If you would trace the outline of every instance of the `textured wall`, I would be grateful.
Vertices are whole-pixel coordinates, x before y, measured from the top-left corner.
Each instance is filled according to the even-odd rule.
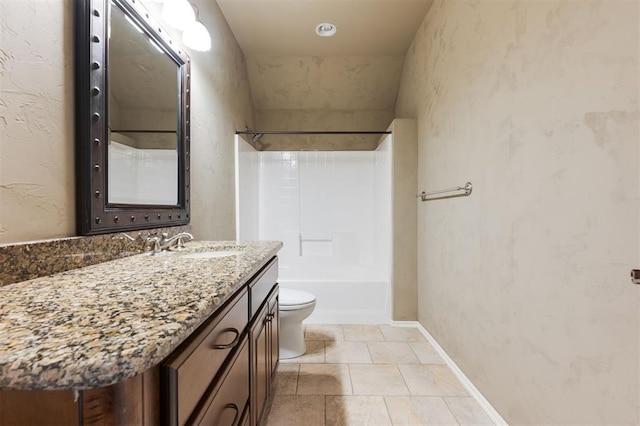
[[[200,19],[210,32],[212,39],[212,48],[210,52],[189,52],[192,60],[191,134],[192,139],[191,174],[192,187],[191,226],[198,239],[218,240],[235,238],[235,219],[234,152],[235,130],[253,126],[253,108],[246,66],[243,55],[216,2],[201,0],[196,2],[199,9]]]
[[[410,119],[395,119],[390,128],[393,133],[393,164],[392,168],[393,192],[392,206],[393,215],[393,302],[392,319],[398,321],[417,321],[418,300],[417,281],[417,259],[416,255],[417,247],[417,173],[418,166],[417,151],[417,121]]]
[[[255,56],[248,56],[247,65],[256,112],[256,129],[261,130],[367,130],[385,130],[393,118],[393,110],[399,85],[403,61],[401,57],[382,56],[377,57]],[[376,148],[379,136],[265,136],[262,141],[264,150],[372,150]]]
[[[392,110],[395,102],[403,63],[402,57],[333,57],[249,56],[247,60],[248,69],[253,91],[254,103],[257,109],[297,110],[302,109],[365,110],[374,108]]]
[[[73,45],[73,2],[69,0],[32,0],[0,1],[0,242],[17,242],[75,234],[74,178]],[[234,237],[234,218],[233,151],[234,131],[254,123],[246,68],[242,54],[215,2],[199,1],[200,18],[212,34],[212,51],[205,53],[189,52],[192,60],[192,228],[199,239],[224,239]],[[152,2],[147,4],[152,12],[157,12],[158,4]]]
[[[544,1],[500,2],[438,0],[433,5],[407,54],[396,112],[398,117],[418,117],[419,189],[447,188],[471,180],[474,184],[473,196],[421,203],[418,208],[419,319],[510,424],[638,424],[640,393],[640,287],[629,284],[629,268],[638,267],[640,247],[638,68],[639,38],[638,1]]]
[[[302,131],[306,130],[335,131],[385,131],[393,119],[393,112],[391,108],[386,110],[256,110],[256,128],[260,130],[289,130]],[[263,150],[375,150],[380,139],[380,135],[265,135],[259,141],[263,144],[258,147]]]
[[[74,174],[73,81],[73,52],[72,41],[73,19],[71,0],[24,0],[20,1],[0,1],[0,242],[14,242],[59,236],[70,236],[75,234]]]

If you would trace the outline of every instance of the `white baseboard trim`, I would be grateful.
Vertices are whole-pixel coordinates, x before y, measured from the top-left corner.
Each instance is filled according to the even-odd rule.
[[[418,329],[432,345],[450,368],[453,373],[470,395],[476,399],[485,412],[492,420],[496,425],[503,426],[508,426],[508,424],[486,399],[481,393],[466,376],[453,360],[449,356],[430,333],[418,321],[392,321],[390,325],[397,327],[409,327]]]

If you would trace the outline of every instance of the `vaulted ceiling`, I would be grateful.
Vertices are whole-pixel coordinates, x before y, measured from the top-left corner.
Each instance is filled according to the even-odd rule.
[[[250,80],[256,109],[337,109],[341,110],[364,109],[372,110],[393,108],[395,102],[404,55],[431,4],[431,0],[218,0],[219,5],[247,59]],[[332,37],[319,37],[315,32],[316,25],[329,21],[337,26],[337,34]]]
[[[216,0],[246,57],[258,127],[283,130],[284,125],[320,129],[324,127],[365,130],[384,130],[392,118],[403,65],[404,57],[433,0]],[[319,37],[315,32],[316,25],[326,22],[336,24],[337,34],[332,37]]]

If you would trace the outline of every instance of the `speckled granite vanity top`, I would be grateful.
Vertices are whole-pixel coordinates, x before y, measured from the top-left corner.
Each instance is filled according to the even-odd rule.
[[[281,242],[189,242],[183,251],[169,252],[152,255],[146,253],[7,286],[0,287],[0,389],[85,389],[106,386],[134,376],[157,364],[168,355],[200,325],[282,247]],[[239,251],[243,254],[209,258],[188,258],[189,254],[222,250]]]

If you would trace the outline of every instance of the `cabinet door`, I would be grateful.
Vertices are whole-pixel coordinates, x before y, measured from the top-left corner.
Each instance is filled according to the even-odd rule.
[[[278,287],[276,284],[275,290],[269,301],[269,314],[268,318],[270,319],[269,324],[270,364],[270,368],[269,370],[271,379],[273,377],[276,371],[279,360],[279,312],[278,291]]]
[[[252,424],[257,425],[260,420],[268,394],[268,390],[270,374],[270,365],[269,356],[270,350],[269,346],[267,320],[268,308],[268,304],[265,304],[256,317],[254,324],[251,330],[251,337],[252,349],[251,353],[252,371],[251,375],[252,381],[252,397],[251,406]]]

